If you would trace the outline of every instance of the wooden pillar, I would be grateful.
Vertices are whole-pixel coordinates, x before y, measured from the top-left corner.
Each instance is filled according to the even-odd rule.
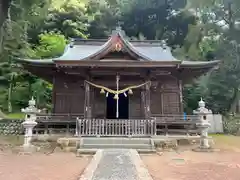
[[[145,88],[142,88],[141,91],[141,103],[142,109],[141,107],[143,114],[144,118],[147,118],[147,113],[146,109],[147,111],[146,104],[146,93]]]
[[[55,77],[56,74],[54,74],[53,81],[52,97],[52,113],[55,113],[56,109],[55,110],[56,104],[56,85],[55,80],[56,82]]]
[[[66,135],[69,135],[70,131],[70,124],[67,124],[66,127]]]
[[[84,113],[84,118],[91,118],[91,110],[90,97],[91,93],[90,92],[90,86],[89,84],[85,82],[85,104],[84,108],[85,106]]]
[[[179,80],[179,96],[180,100],[179,109],[180,113],[183,113],[184,110],[183,105],[183,97],[182,92],[183,94],[182,90],[183,92],[182,84],[182,80]]]
[[[45,124],[44,127],[44,134],[48,134],[48,124]]]
[[[150,105],[151,101],[150,103],[150,88],[151,84],[149,83],[148,82],[145,86],[146,90],[145,95],[146,100],[145,98],[146,108],[146,113],[145,117],[148,119],[151,118],[151,114]]]

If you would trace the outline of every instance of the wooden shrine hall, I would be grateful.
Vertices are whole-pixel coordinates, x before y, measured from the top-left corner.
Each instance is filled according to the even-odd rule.
[[[152,134],[156,133],[157,123],[166,122],[170,125],[176,122],[184,122],[183,111],[182,88],[183,84],[207,72],[218,65],[219,61],[181,61],[177,59],[172,55],[171,50],[163,41],[150,40],[136,41],[129,40],[122,29],[118,27],[112,33],[108,39],[73,39],[70,44],[66,46],[64,53],[59,58],[33,60],[35,59],[17,59],[23,66],[27,70],[33,74],[53,84],[53,89],[52,100],[53,108],[51,114],[43,116],[39,115],[39,121],[55,124],[70,121],[75,122],[77,117],[77,124],[78,132],[82,135],[89,134],[87,135],[96,134],[105,135],[110,133],[119,135],[132,134]],[[191,115],[186,118],[193,119]],[[111,128],[111,132],[105,128]]]

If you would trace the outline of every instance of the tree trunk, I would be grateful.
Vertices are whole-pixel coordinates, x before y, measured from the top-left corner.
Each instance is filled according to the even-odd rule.
[[[12,0],[0,0],[0,26],[1,28],[3,24],[8,17],[9,19],[9,11],[10,5]]]
[[[3,44],[3,38],[4,28],[3,26],[5,21],[9,18],[10,14],[9,11],[12,0],[0,0],[0,53],[2,52]]]
[[[229,2],[228,5],[228,19],[229,27],[230,31],[234,29],[234,23],[235,23],[233,18],[232,3],[233,2]]]
[[[12,105],[11,100],[12,102],[11,98],[12,100],[12,83],[11,81],[9,86],[8,93],[8,113],[11,113],[12,111]]]
[[[234,90],[234,94],[232,99],[231,102],[229,110],[230,113],[236,113],[236,108],[239,101],[240,92],[239,91],[240,88],[235,88]]]
[[[12,111],[12,94],[13,84],[15,79],[13,78],[15,78],[13,73],[11,76],[8,92],[8,112],[11,113]]]

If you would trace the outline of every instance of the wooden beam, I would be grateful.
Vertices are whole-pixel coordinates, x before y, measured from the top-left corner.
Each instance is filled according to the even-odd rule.
[[[56,62],[56,66],[59,67],[72,67],[76,66],[81,67],[101,67],[119,68],[123,68],[123,63],[120,61],[115,62],[97,61],[92,61],[88,60],[90,61],[66,61],[60,61]],[[180,62],[162,61],[130,61],[126,63],[124,63],[124,68],[142,68],[140,67],[147,68],[168,68],[174,68],[176,69],[178,63]]]
[[[119,83],[120,87],[123,86],[128,86],[137,85],[147,82],[143,80],[142,81],[138,80],[140,81],[134,81],[130,80],[128,81],[120,81]],[[96,84],[101,85],[108,87],[110,86],[114,86],[115,89],[116,83],[115,81],[103,81],[105,80],[97,81],[93,81],[95,80],[91,81],[91,82]],[[151,84],[152,86],[156,86],[158,82],[156,81],[152,81]]]
[[[151,68],[135,67],[131,67],[127,68],[119,67],[80,67],[77,66],[73,67],[59,67],[60,70],[70,75],[78,75],[83,77],[87,77],[90,73],[93,76],[115,76],[117,72],[120,76],[130,75],[133,76],[138,75],[141,77],[145,77],[147,76],[151,78],[155,78],[161,76],[166,76],[171,75],[177,77],[179,76],[179,74],[176,69],[170,68]]]

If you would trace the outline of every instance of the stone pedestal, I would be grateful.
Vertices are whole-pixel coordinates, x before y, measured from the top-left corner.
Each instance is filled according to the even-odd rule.
[[[35,100],[32,98],[33,99],[29,100],[29,106],[27,108],[20,110],[27,115],[25,115],[25,120],[22,124],[25,130],[24,140],[24,144],[21,147],[21,149],[25,152],[32,152],[37,150],[37,148],[31,144],[31,142],[33,135],[33,129],[37,124],[36,119],[36,115],[39,111],[40,112],[35,106]]]
[[[32,148],[33,146],[31,143],[31,142],[33,135],[33,129],[37,124],[37,122],[28,122],[26,121],[22,123],[22,124],[25,129],[24,142],[23,147],[26,149]]]
[[[201,99],[199,102],[199,108],[193,112],[194,114],[199,116],[199,121],[196,123],[197,127],[200,131],[201,136],[200,143],[199,147],[195,149],[194,150],[194,151],[205,152],[209,152],[213,151],[209,144],[208,130],[211,126],[209,117],[210,118],[213,112],[205,107],[205,102]]]

